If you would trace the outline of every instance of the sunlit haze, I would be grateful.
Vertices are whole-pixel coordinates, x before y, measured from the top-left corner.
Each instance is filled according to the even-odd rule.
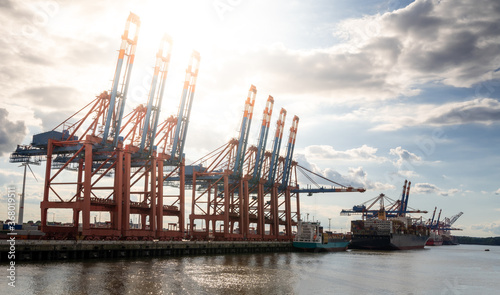
[[[453,234],[483,237],[500,235],[500,32],[499,24],[500,8],[498,1],[376,0],[269,1],[221,0],[198,1],[1,1],[0,6],[1,25],[0,108],[0,220],[7,219],[6,199],[8,185],[15,185],[20,193],[24,169],[8,161],[17,144],[29,144],[34,134],[49,131],[111,86],[125,21],[130,12],[140,16],[141,23],[134,66],[125,113],[147,100],[157,50],[163,34],[168,33],[173,39],[172,57],[160,117],[164,119],[177,113],[187,64],[193,49],[201,53],[200,68],[185,150],[187,165],[237,136],[248,88],[253,84],[258,88],[249,145],[257,144],[259,125],[267,97],[273,95],[275,104],[271,127],[273,133],[280,108],[286,108],[285,141],[294,115],[300,116],[294,157],[299,164],[342,184],[367,188],[365,193],[340,193],[301,195],[301,212],[328,225],[330,217],[332,230],[347,231],[352,217],[339,216],[340,210],[351,208],[383,193],[394,199],[399,199],[405,178],[412,182],[409,207],[430,211],[422,217],[429,220],[435,207],[442,210],[442,217],[450,217],[462,211],[464,215],[453,225],[464,230]],[[24,221],[39,220],[45,164],[32,167],[38,181],[28,174]]]

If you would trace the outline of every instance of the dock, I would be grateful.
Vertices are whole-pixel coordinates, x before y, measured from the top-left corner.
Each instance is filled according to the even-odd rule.
[[[200,255],[214,255],[248,253],[288,252],[293,250],[292,243],[287,241],[87,241],[83,240],[79,241],[47,240],[17,240],[13,248],[8,241],[0,241],[0,262],[4,263],[13,260],[11,255],[15,255],[15,261],[75,260],[84,259],[107,259],[133,257],[162,257],[177,256]]]

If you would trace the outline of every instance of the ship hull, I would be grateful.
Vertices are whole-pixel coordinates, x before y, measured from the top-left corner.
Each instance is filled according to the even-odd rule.
[[[444,241],[440,240],[429,239],[426,243],[427,246],[439,246],[443,245],[443,242]]]
[[[349,247],[353,249],[385,250],[400,250],[423,249],[426,243],[429,236],[421,235],[397,234],[392,234],[390,235],[354,235]]]
[[[321,243],[309,242],[298,242],[294,241],[293,244],[294,248],[307,252],[335,252],[346,251],[348,247],[349,243],[349,241],[342,241],[330,242],[325,244]]]

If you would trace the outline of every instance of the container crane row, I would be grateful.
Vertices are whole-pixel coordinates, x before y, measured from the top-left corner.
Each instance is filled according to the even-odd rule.
[[[31,145],[19,146],[11,155],[10,162],[23,162],[33,159],[47,159],[45,178],[44,196],[41,206],[42,231],[46,233],[46,238],[69,239],[119,239],[146,240],[155,238],[166,239],[180,239],[184,234],[184,163],[181,156],[171,160],[168,140],[178,142],[177,151],[182,154],[201,55],[195,52],[188,68],[178,118],[171,116],[163,123],[158,125],[173,41],[167,34],[163,36],[156,58],[153,77],[147,103],[137,106],[130,114],[123,116],[138,40],[141,21],[137,15],[130,13],[123,33],[111,90],[103,92],[81,109],[50,131],[34,135]],[[48,210],[67,209],[72,210],[72,221],[62,226],[55,226],[47,221]],[[163,195],[164,178],[174,175],[178,180],[179,195],[173,197],[172,203],[168,201],[173,195]],[[106,225],[91,223],[91,212],[107,213],[110,219]],[[164,231],[163,220],[165,216],[179,218],[174,226]],[[76,171],[76,180],[67,180],[75,177],[65,174],[63,170]],[[164,175],[164,168],[167,164],[173,167],[168,175]],[[159,153],[156,147],[157,143],[163,144]],[[174,128],[180,126],[179,131],[173,132]],[[164,133],[169,136],[159,136]],[[75,123],[69,122],[76,119]]]
[[[293,230],[300,218],[299,193],[304,192],[364,192],[364,189],[340,185],[334,188],[302,189],[298,185],[297,170],[312,172],[300,166],[293,159],[299,120],[298,116],[293,117],[284,157],[280,155],[287,110],[281,108],[277,121],[271,149],[266,150],[275,99],[269,94],[265,106],[257,144],[249,146],[251,125],[258,88],[251,84],[246,98],[238,136],[190,165],[186,166],[184,151],[201,58],[197,51],[192,52],[185,74],[185,78],[177,112],[164,120],[160,119],[161,109],[173,44],[171,36],[163,35],[155,59],[154,71],[148,96],[128,114],[124,113],[138,43],[141,19],[131,12],[126,21],[110,91],[103,92],[52,130],[34,135],[31,144],[18,146],[9,158],[12,163],[37,163],[46,159],[43,198],[41,205],[41,229],[48,239],[125,240],[178,240],[186,238],[208,240],[293,240]],[[50,223],[47,218],[53,209],[71,212],[71,222],[64,224]],[[191,212],[186,226],[185,193],[191,188]],[[92,222],[92,215],[105,213],[107,222]]]

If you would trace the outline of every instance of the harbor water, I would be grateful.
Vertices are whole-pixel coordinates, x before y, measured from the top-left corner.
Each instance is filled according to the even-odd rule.
[[[15,288],[8,286],[7,263],[1,263],[5,273],[0,278],[1,294],[267,294],[474,294],[497,294],[500,287],[500,246],[459,245],[455,246],[427,247],[422,250],[394,251],[378,251],[350,250],[346,252],[324,253],[301,253],[297,252],[277,253],[217,255],[156,258],[44,262],[20,262],[16,265]]]

